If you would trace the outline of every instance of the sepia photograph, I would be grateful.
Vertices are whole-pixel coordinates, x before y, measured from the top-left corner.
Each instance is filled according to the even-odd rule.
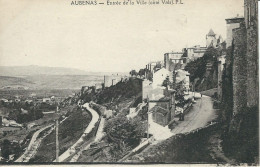
[[[95,165],[165,165],[244,166],[259,166],[259,79],[258,38],[258,0],[0,0],[0,166],[17,165],[62,165],[80,166]]]

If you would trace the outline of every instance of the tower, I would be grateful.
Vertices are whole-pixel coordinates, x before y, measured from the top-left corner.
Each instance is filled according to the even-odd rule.
[[[227,48],[231,46],[232,44],[233,37],[232,34],[233,36],[232,32],[233,30],[239,28],[240,26],[240,22],[241,24],[244,20],[245,19],[241,16],[237,15],[236,17],[232,18],[225,19],[226,21],[227,33],[226,46]]]
[[[217,42],[216,35],[212,29],[211,28],[209,32],[206,36],[206,47],[212,46],[215,47]]]

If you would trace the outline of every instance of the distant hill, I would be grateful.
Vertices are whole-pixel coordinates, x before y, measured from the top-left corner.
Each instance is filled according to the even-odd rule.
[[[77,69],[72,68],[56,67],[49,67],[32,65],[30,66],[0,66],[0,75],[3,76],[15,76],[34,75],[86,75],[89,74],[85,71]]]
[[[90,86],[103,82],[103,76],[97,75],[45,75],[32,75],[30,76],[13,77],[7,76],[0,76],[0,89],[6,89],[4,90],[13,89],[79,89],[83,86]]]
[[[56,67],[49,67],[37,66],[33,65],[31,66],[0,66],[0,89],[79,89],[83,86],[92,86],[98,83],[102,83],[104,79],[104,75],[108,76],[115,75],[119,75],[121,76],[128,75],[127,73],[107,72],[89,72],[82,70],[72,68]]]
[[[56,67],[49,67],[43,66],[31,65],[29,66],[0,66],[0,76],[21,76],[48,75],[113,75],[128,75],[128,73],[124,72],[91,72],[78,69],[74,68]]]

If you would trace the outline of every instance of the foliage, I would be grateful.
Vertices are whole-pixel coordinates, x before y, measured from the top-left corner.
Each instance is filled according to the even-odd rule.
[[[186,102],[184,98],[184,87],[181,81],[180,84],[179,82],[176,86],[176,89],[175,100],[179,102],[175,105],[178,107],[179,107],[183,108]]]
[[[61,154],[65,151],[77,141],[83,133],[85,129],[89,124],[92,118],[91,114],[87,111],[83,111],[79,108],[75,107],[68,118],[59,126],[59,136],[60,150],[60,154]],[[44,138],[37,152],[35,158],[31,161],[38,162],[49,162],[55,159],[55,151],[49,151],[51,150],[55,150],[55,130],[51,132],[52,133],[45,138]],[[48,145],[48,147],[45,146]]]
[[[210,155],[209,140],[210,136],[215,133],[216,127],[211,126],[207,128],[201,129],[193,133],[183,134],[178,134],[171,137],[154,145],[149,146],[146,150],[130,158],[131,161],[142,163],[196,163],[200,162],[207,163],[216,163],[216,160],[212,159]]]
[[[25,123],[35,120],[39,119],[43,117],[43,114],[41,110],[37,109],[32,109],[30,110],[29,110],[27,114],[25,114],[20,110],[14,110],[10,112],[8,116],[10,120],[11,119],[17,121],[17,123]]]
[[[146,69],[140,69],[138,73],[139,76],[144,76],[146,71]]]
[[[132,76],[136,76],[138,73],[137,74],[136,70],[132,70],[128,73]]]
[[[84,102],[88,102],[93,101],[100,104],[109,103],[115,100],[119,101],[125,99],[125,98],[129,98],[133,96],[138,96],[138,95],[142,90],[142,80],[137,78],[130,78],[129,80],[124,82],[122,81],[118,82],[116,85],[106,88],[103,90],[99,92],[95,92],[93,91],[90,93],[85,93],[81,95],[80,100],[81,98]]]
[[[189,72],[190,74],[190,78],[191,82],[194,82],[196,78],[198,78],[200,82],[199,83],[204,79],[206,80],[204,87],[206,87],[206,89],[210,89],[216,87],[216,83],[213,82],[211,82],[216,80],[213,75],[209,76],[206,76],[206,69],[207,63],[212,63],[213,67],[213,72],[217,72],[217,67],[218,63],[217,61],[217,57],[220,56],[220,51],[212,47],[209,47],[206,51],[203,56],[195,60],[190,62],[185,66],[185,70]],[[200,85],[202,84],[198,84],[196,86]]]
[[[143,137],[145,132],[145,126],[143,122],[141,122],[141,118],[137,117],[133,119],[128,120],[124,115],[120,115],[110,120],[106,123],[104,130],[106,133],[108,137],[107,139],[108,141],[111,145],[111,149],[110,151],[113,156],[113,157],[118,158],[122,157],[126,152],[132,149],[138,145]]]
[[[222,82],[222,92],[223,92],[221,101],[222,105],[222,118],[223,122],[228,124],[230,121],[232,116],[233,106],[233,83],[232,78],[233,72],[232,74],[233,66],[233,51],[232,47],[227,48],[226,63],[224,70],[223,69]]]
[[[22,150],[19,144],[17,143],[11,143],[9,140],[5,139],[1,144],[1,154],[2,154],[1,156],[6,159],[9,159],[9,155],[14,154],[19,154]]]

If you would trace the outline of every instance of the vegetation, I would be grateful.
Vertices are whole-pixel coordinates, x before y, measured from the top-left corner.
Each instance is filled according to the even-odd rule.
[[[210,136],[216,132],[217,126],[210,126],[212,127],[205,128],[195,132],[187,134],[179,134],[174,136],[155,145],[151,145],[149,148],[138,154],[130,158],[128,162],[138,162],[149,163],[153,162],[158,163],[198,163],[196,162],[205,163],[216,163],[216,161],[210,156],[211,150],[209,149],[211,144],[210,140]]]
[[[91,93],[86,93],[81,95],[80,100],[81,98],[84,102],[88,102],[93,101],[99,104],[109,103],[113,101],[113,100],[117,100],[121,101],[127,98],[129,98],[133,96],[136,96],[141,92],[142,88],[142,80],[137,78],[129,78],[129,80],[124,82],[122,81],[119,82],[115,85],[105,89],[99,92],[92,91]]]
[[[198,91],[210,89],[217,87],[217,67],[218,65],[217,58],[220,54],[220,51],[212,47],[209,47],[204,54],[203,57],[199,58],[194,61],[189,62],[184,69],[190,73],[190,78],[191,82],[195,82],[196,84],[195,86]],[[210,73],[206,73],[208,63],[209,63],[212,65],[212,69]]]
[[[86,111],[83,112],[80,108],[74,108],[74,109],[70,115],[59,127],[59,132],[60,152],[61,155],[64,152],[78,140],[83,133],[85,129],[88,125],[92,119],[90,114]],[[55,158],[55,131],[54,131],[44,139],[43,140],[39,148],[37,153],[33,159],[32,158],[31,162],[49,162],[54,160]]]
[[[117,161],[122,158],[125,155],[131,150],[135,148],[139,144],[141,140],[144,136],[146,126],[145,122],[141,121],[141,117],[137,117],[133,119],[128,120],[123,114],[120,114],[120,115],[107,121],[105,125],[104,131],[107,134],[105,139],[106,143],[109,143],[110,147],[108,151],[111,157],[113,157],[109,160]]]
[[[41,103],[36,104],[30,103],[21,102],[17,103],[13,102],[14,103],[6,103],[2,102],[1,104],[0,102],[0,108],[3,107],[8,108],[10,111],[8,115],[8,118],[12,120],[14,120],[18,123],[26,123],[32,121],[37,120],[43,117],[43,113],[41,112],[48,111],[52,111],[56,109],[56,105],[55,104]]]

